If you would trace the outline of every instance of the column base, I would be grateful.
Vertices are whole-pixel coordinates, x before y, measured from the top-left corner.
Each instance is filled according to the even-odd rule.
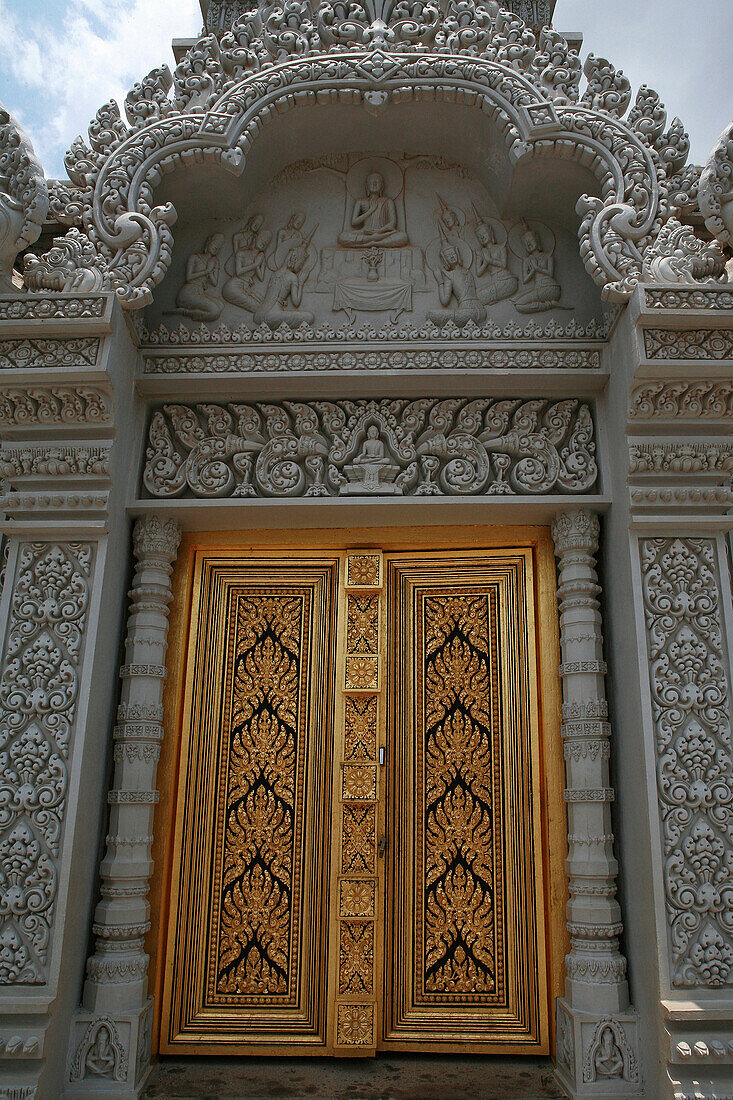
[[[562,997],[556,1001],[557,1025],[557,1077],[573,1100],[584,1098],[640,1097],[644,1096],[638,1050],[638,1019],[633,1009],[613,1014],[596,1014],[575,1009]]]
[[[95,1014],[80,1010],[74,1018],[72,1025],[66,1083],[63,1095],[66,1100],[81,1100],[92,1097],[96,1100],[139,1100],[151,1068],[152,1010],[153,1002],[151,997],[142,1009],[135,1012],[123,1012],[111,1014]]]

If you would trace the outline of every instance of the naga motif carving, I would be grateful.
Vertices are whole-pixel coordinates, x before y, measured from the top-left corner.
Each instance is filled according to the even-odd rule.
[[[26,543],[21,546],[16,571],[0,683],[0,984],[40,984],[46,981],[49,949],[58,884],[58,864],[68,788],[67,768],[76,713],[80,663],[87,617],[93,551],[89,544]]]
[[[672,985],[679,987],[721,987],[733,984],[733,818],[730,692],[724,662],[720,584],[715,545],[709,538],[644,539],[640,543],[643,592],[649,659],[663,853],[663,871],[670,939]]]
[[[4,293],[16,291],[12,281],[13,264],[18,253],[36,241],[40,235],[49,207],[48,189],[42,168],[36,158],[30,141],[17,122],[0,103],[0,292]]]
[[[126,122],[114,101],[102,106],[90,124],[88,141],[75,140],[65,160],[71,183],[55,183],[50,191],[54,217],[81,232],[91,249],[78,239],[81,280],[101,279],[129,309],[146,305],[170,266],[176,211],[171,203],[155,204],[154,190],[167,172],[195,161],[215,163],[237,175],[245,171],[249,150],[272,118],[310,101],[360,104],[377,115],[392,102],[443,97],[447,88],[492,118],[503,135],[507,154],[514,163],[525,156],[573,155],[596,176],[598,194],[580,197],[580,251],[585,266],[607,299],[626,301],[641,278],[645,255],[670,217],[697,200],[699,171],[686,165],[690,143],[679,119],[667,126],[666,112],[656,93],[643,86],[629,112],[629,81],[605,59],[589,58],[585,69],[588,85],[582,92],[579,56],[560,35],[546,27],[537,34],[514,12],[465,0],[408,6],[388,0],[344,4],[289,0],[284,6],[243,12],[219,41],[213,34],[201,37],[182,59],[172,77],[164,68],[154,70],[131,90],[125,101]],[[405,236],[375,175],[368,210],[354,207],[349,230],[354,242],[389,248]],[[48,271],[29,262],[37,286],[58,286],[53,260]]]
[[[699,189],[699,205],[709,231],[723,244],[733,247],[733,123],[731,123],[721,135],[701,175]]]
[[[156,498],[192,495],[201,497],[246,496],[283,497],[357,495],[499,495],[591,492],[597,479],[593,420],[588,406],[575,400],[431,399],[412,400],[288,402],[276,404],[168,405],[155,411],[150,425],[143,482],[148,493]]]

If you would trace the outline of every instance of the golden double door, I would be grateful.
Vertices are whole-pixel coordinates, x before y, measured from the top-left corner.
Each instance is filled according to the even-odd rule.
[[[195,551],[184,685],[159,1048],[162,1053],[260,1053],[368,1055],[379,1049],[532,1053],[549,1052],[552,973],[547,822],[538,614],[537,545],[509,548],[388,553],[380,550]]]

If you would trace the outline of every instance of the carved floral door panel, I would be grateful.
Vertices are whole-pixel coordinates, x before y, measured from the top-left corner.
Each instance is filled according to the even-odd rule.
[[[266,559],[200,552],[196,564],[188,654],[160,1052],[370,1054],[379,1049],[455,1049],[456,1044],[479,1051],[547,1052],[549,1039],[539,767],[539,737],[532,549],[384,555],[377,550],[275,554]]]
[[[286,1043],[293,1053],[323,1047],[326,1032],[327,904],[328,888],[333,666],[339,556],[289,556],[243,562],[242,557],[204,557],[197,566],[190,636],[167,959],[160,1051],[241,1051]]]
[[[388,561],[390,687],[388,829],[393,841],[389,847],[386,971],[383,1045],[406,1049],[441,1048],[454,1050],[458,1043],[486,1050],[547,1051],[549,1038],[539,771],[539,739],[532,552],[527,550],[396,557]]]

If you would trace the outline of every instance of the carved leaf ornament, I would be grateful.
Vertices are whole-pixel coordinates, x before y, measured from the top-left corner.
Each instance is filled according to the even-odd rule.
[[[152,413],[143,481],[149,495],[160,498],[190,495],[206,498],[233,496],[281,497],[359,495],[428,495],[575,494],[592,492],[597,479],[593,420],[588,406],[575,400],[420,399],[410,400],[286,402],[282,404],[166,405]]]
[[[115,101],[102,106],[89,126],[88,143],[78,137],[65,158],[71,183],[51,183],[51,213],[71,230],[40,259],[27,259],[26,282],[31,289],[115,289],[122,304],[131,310],[148,304],[170,265],[176,211],[171,203],[156,204],[153,192],[165,174],[195,162],[214,163],[238,175],[246,170],[248,152],[269,119],[304,102],[351,101],[379,111],[391,101],[460,97],[490,116],[505,135],[510,159],[573,154],[595,174],[599,193],[578,199],[580,251],[585,266],[608,300],[625,302],[644,275],[644,260],[671,216],[697,201],[699,169],[686,166],[690,142],[678,118],[669,125],[657,93],[642,85],[632,108],[628,79],[604,59],[588,56],[583,90],[580,57],[557,32],[545,28],[537,38],[520,17],[493,4],[484,7],[471,0],[284,0],[240,15],[228,33],[201,37],[171,74],[166,67],[155,69],[131,89],[125,100],[125,122]],[[670,244],[678,261],[664,278],[721,276],[723,256],[715,244],[685,269],[678,255],[700,244],[689,229]]]

